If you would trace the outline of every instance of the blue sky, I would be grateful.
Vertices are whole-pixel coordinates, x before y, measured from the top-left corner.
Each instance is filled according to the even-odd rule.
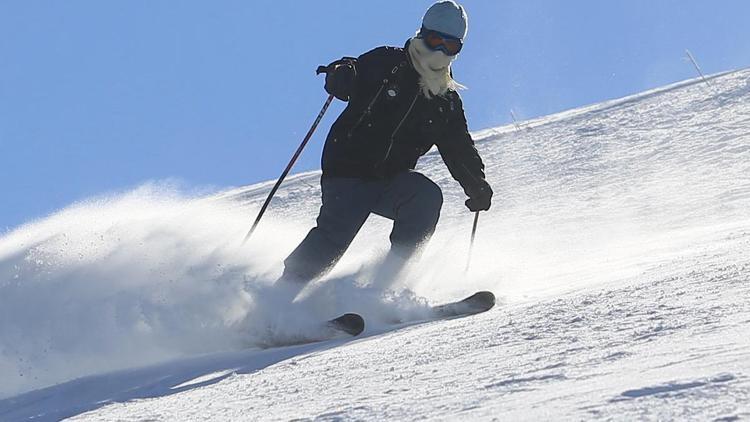
[[[314,75],[315,67],[344,55],[357,55],[379,45],[401,45],[419,26],[422,14],[432,2],[428,0],[237,1],[50,1],[2,0],[0,8],[0,233],[89,196],[126,190],[151,180],[178,179],[189,189],[237,186],[277,177],[325,100],[321,78]],[[638,92],[696,76],[683,51],[690,48],[707,74],[750,66],[750,1],[639,0],[617,1],[575,0],[464,0],[471,21],[465,47],[454,67],[455,78],[470,88],[463,95],[470,127],[474,130],[510,123],[510,108],[521,118],[535,117]],[[335,104],[294,171],[318,169],[323,136],[343,105]]]

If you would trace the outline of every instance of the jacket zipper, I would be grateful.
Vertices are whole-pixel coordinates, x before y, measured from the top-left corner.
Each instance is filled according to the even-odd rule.
[[[377,100],[385,87],[389,81],[385,79],[373,98],[370,102],[365,110],[361,115],[357,121],[352,127],[348,133],[348,138],[352,137],[354,130],[361,124],[365,117],[371,113],[373,105]]]
[[[392,133],[390,137],[390,141],[384,157],[380,162],[381,165],[389,158],[391,151],[395,141],[395,136],[396,134],[402,126],[405,121],[410,114],[418,98],[419,94],[419,90],[418,90],[412,101],[407,111],[396,127]]]

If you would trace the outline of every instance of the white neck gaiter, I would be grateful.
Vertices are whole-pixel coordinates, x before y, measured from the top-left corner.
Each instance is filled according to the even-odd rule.
[[[429,49],[425,44],[423,40],[415,37],[411,39],[408,50],[411,60],[415,69],[420,76],[420,86],[425,97],[429,99],[435,96],[443,96],[450,88],[455,90],[465,87],[453,80],[450,74],[451,65],[457,56],[449,56],[440,51],[434,51]]]

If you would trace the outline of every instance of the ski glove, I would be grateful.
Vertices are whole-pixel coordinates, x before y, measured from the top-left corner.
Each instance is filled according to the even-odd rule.
[[[472,192],[470,197],[465,203],[466,207],[472,212],[485,211],[489,210],[491,205],[491,199],[493,195],[493,192],[489,185],[484,186]]]
[[[356,59],[346,57],[328,64],[325,69],[326,75],[325,88],[326,92],[340,100],[345,101],[349,101],[356,74]]]

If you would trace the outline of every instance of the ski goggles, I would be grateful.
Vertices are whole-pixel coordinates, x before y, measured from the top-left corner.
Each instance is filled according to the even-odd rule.
[[[423,28],[420,31],[419,36],[425,43],[428,48],[434,51],[441,51],[450,56],[455,56],[461,51],[463,44],[461,40],[455,37],[436,31]]]

